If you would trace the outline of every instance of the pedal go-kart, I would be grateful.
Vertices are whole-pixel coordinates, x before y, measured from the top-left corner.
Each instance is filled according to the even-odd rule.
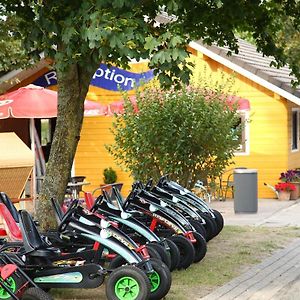
[[[0,257],[6,257],[1,266],[4,267],[10,264],[15,265],[18,271],[26,275],[28,280],[33,283],[35,288],[41,288],[47,290],[53,288],[97,288],[103,283],[105,275],[109,275],[106,284],[106,295],[107,299],[127,299],[123,297],[132,297],[135,299],[149,299],[150,291],[150,282],[145,272],[133,265],[129,266],[124,266],[112,271],[106,270],[98,264],[91,264],[71,265],[67,259],[64,264],[56,264],[53,262],[58,261],[62,262],[64,258],[59,249],[49,246],[43,239],[39,233],[30,215],[25,211],[19,211],[20,226],[23,238],[23,247],[14,252],[8,252],[9,243],[1,248]],[[10,283],[10,289],[15,295],[11,299],[23,299],[19,294],[25,286],[22,281],[17,280],[18,277],[12,272],[6,280]],[[5,298],[0,295],[0,299],[9,299],[9,297]],[[28,294],[25,289],[24,295]],[[76,260],[75,264],[80,263]]]

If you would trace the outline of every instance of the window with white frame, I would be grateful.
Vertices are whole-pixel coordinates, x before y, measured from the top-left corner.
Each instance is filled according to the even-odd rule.
[[[296,151],[299,150],[299,110],[298,108],[294,108],[292,109],[291,128],[291,149],[292,151]]]
[[[238,111],[239,117],[238,124],[237,122],[236,127],[240,127],[240,125],[242,129],[240,134],[237,137],[238,140],[239,138],[240,144],[239,149],[237,150],[235,154],[237,155],[242,154],[246,155],[249,154],[249,119],[248,112],[246,111]]]

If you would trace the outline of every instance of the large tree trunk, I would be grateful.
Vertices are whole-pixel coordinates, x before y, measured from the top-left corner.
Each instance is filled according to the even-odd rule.
[[[53,212],[53,208],[50,201],[51,198],[56,198],[61,204],[64,198],[66,187],[69,177],[78,142],[80,138],[80,133],[82,125],[84,110],[84,102],[93,72],[89,69],[81,67],[77,64],[73,64],[66,70],[57,69],[58,87],[58,111],[56,127],[55,131],[49,159],[46,170],[46,174],[41,191],[38,197],[36,212],[36,216],[41,226],[41,230],[48,230],[57,226]],[[87,66],[91,67],[87,61]]]

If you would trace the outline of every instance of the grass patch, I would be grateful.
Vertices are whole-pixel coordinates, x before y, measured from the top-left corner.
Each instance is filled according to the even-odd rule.
[[[300,231],[298,228],[288,227],[280,228],[240,226],[225,226],[221,234],[208,243],[208,250],[205,259],[198,264],[194,264],[186,270],[172,272],[172,287],[166,299],[171,300],[178,300],[193,299],[204,296],[219,286],[224,284],[245,271],[251,266],[258,263],[278,249],[284,247],[287,243],[300,236]],[[61,290],[57,289],[51,292],[53,296],[56,300],[69,299],[79,299],[94,300],[105,299],[105,291],[104,286],[97,289],[91,290]]]

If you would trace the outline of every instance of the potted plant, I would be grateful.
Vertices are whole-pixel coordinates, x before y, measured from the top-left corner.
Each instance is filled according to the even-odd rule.
[[[281,182],[275,185],[275,189],[277,192],[279,201],[280,200],[290,200],[291,193],[293,190],[294,192],[296,188],[294,184],[289,182]]]
[[[279,179],[283,182],[287,182],[292,183],[294,184],[295,188],[291,193],[290,199],[293,200],[297,199],[300,195],[300,175],[299,171],[290,169],[285,172],[282,172]]]

